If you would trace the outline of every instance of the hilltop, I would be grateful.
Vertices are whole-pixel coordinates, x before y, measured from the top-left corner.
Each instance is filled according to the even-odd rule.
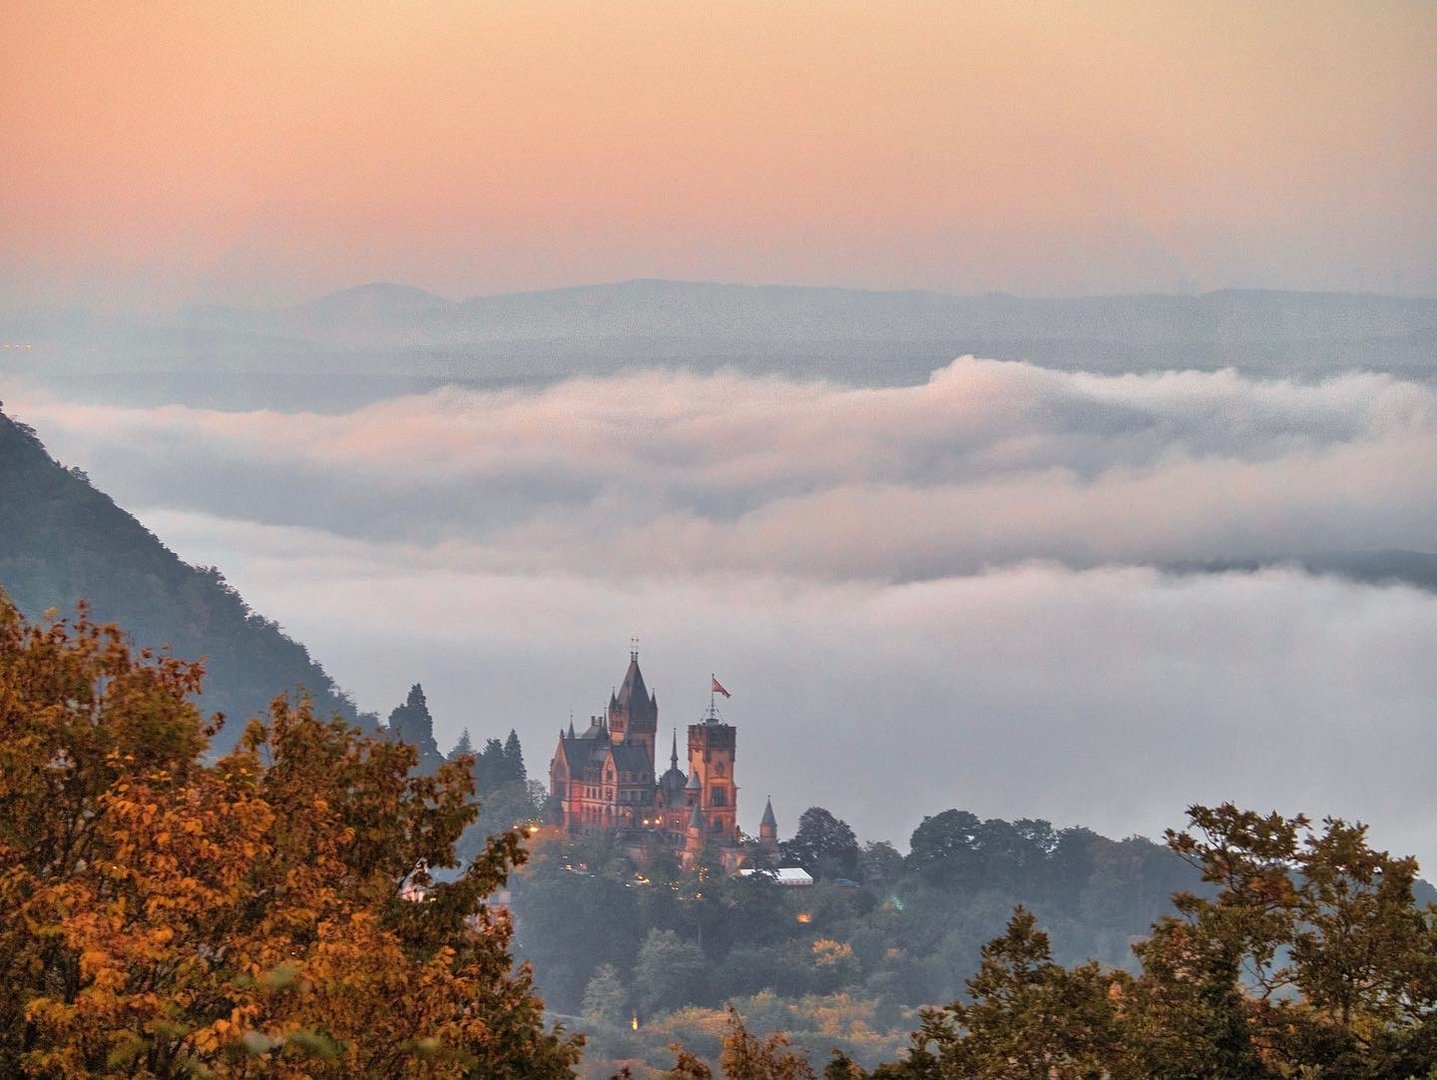
[[[231,720],[215,742],[220,749],[235,741],[247,717],[264,713],[276,693],[308,690],[320,716],[336,714],[357,723],[356,707],[301,644],[286,636],[278,625],[253,611],[215,567],[191,567],[76,469],[67,469],[49,456],[34,430],[0,412],[0,585],[27,618],[35,619],[52,607],[67,615],[79,599],[89,601],[96,620],[120,622],[139,646],[168,647],[184,659],[206,658],[205,690],[199,705],[207,712],[221,711]]]

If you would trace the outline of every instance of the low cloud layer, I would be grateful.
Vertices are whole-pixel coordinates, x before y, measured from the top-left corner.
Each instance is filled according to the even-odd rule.
[[[1101,376],[963,357],[914,388],[857,388],[723,374],[639,373],[608,379],[577,379],[539,390],[487,392],[454,389],[385,401],[341,415],[82,406],[22,392],[19,405],[64,460],[79,462],[123,502],[319,528],[357,539],[460,545],[468,564],[485,570],[643,576],[731,570],[842,579],[929,579],[1027,558],[1056,559],[1070,564],[1248,557],[1362,547],[1433,547],[1437,524],[1437,390],[1378,374],[1349,374],[1316,384],[1252,380],[1234,372]]]
[[[743,822],[754,829],[765,795],[772,794],[786,830],[809,804],[827,805],[868,837],[905,841],[921,817],[953,805],[996,817],[1042,816],[1119,836],[1177,825],[1190,802],[1232,799],[1255,807],[1345,815],[1374,823],[1378,843],[1437,862],[1429,824],[1437,810],[1427,753],[1437,682],[1437,597],[1404,587],[1377,588],[1286,570],[1180,577],[1134,567],[1081,570],[1031,563],[976,575],[910,583],[838,582],[725,573],[621,583],[573,575],[495,574],[462,569],[441,553],[191,515],[161,514],[155,524],[178,547],[224,564],[246,595],[304,639],[367,706],[390,708],[414,679],[423,679],[447,746],[466,725],[478,734],[518,729],[534,768],[544,766],[560,725],[600,710],[624,668],[628,634],[639,633],[646,677],[658,694],[663,728],[694,722],[706,705],[710,670],[735,692],[724,713],[739,726]]]
[[[1380,844],[1437,860],[1427,827],[1437,807],[1425,748],[1437,689],[1437,596],[1280,570],[1177,578],[1137,564],[1383,547],[1437,549],[1437,391],[1385,375],[1353,374],[1314,384],[1251,380],[1232,372],[1107,377],[964,357],[916,387],[868,389],[721,374],[639,373],[508,392],[447,391],[386,401],[340,415],[83,406],[0,381],[8,411],[36,426],[59,458],[82,468],[189,560],[220,565],[253,604],[302,639],[364,707],[386,711],[420,678],[439,716],[442,740],[518,729],[537,771],[560,725],[597,710],[622,672],[628,635],[638,633],[665,727],[698,717],[712,670],[736,693],[726,712],[739,725],[746,825],[771,792],[786,829],[808,804],[826,804],[869,837],[903,841],[922,815],[958,805],[992,816],[1043,816],[1120,835],[1178,824],[1188,802],[1220,800],[1369,819]]]

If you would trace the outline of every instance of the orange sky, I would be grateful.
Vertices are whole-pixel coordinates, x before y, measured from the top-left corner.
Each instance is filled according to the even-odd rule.
[[[642,276],[1058,293],[1258,286],[1437,291],[1437,5],[1426,3],[1240,3],[672,2],[176,3],[8,3],[0,17],[5,167],[0,170],[0,280],[9,300],[165,304],[188,299],[289,300],[373,279],[406,281],[453,295]]]

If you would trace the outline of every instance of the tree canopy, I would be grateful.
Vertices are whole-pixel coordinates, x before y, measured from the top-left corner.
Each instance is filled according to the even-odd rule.
[[[810,807],[800,816],[795,836],[782,844],[782,854],[787,864],[800,866],[814,876],[830,879],[837,877],[852,878],[857,876],[861,852],[856,836],[849,825],[822,807]]]
[[[203,675],[198,665],[132,651],[120,632],[85,618],[31,627],[0,593],[0,911],[0,1059],[36,1076],[555,1077],[570,1075],[579,1043],[546,1027],[526,969],[511,964],[509,915],[485,902],[525,856],[513,832],[493,837],[476,859],[460,869],[454,844],[476,813],[469,770],[449,763],[427,776],[414,775],[415,749],[365,736],[344,722],[317,719],[308,704],[276,700],[267,720],[251,722],[233,751],[211,764],[202,758],[210,733],[190,699]],[[442,883],[431,870],[458,870]]]

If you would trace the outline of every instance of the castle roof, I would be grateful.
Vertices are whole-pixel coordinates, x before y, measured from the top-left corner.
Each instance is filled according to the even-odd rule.
[[[765,809],[759,826],[775,829],[777,828],[776,821],[770,798],[766,802]]]
[[[610,751],[617,769],[638,774],[647,773],[650,767],[650,762],[645,748],[641,744],[619,743],[611,746]]]
[[[614,704],[627,713],[631,730],[637,724],[654,724],[656,720],[655,700],[648,691],[638,664],[636,652],[631,652],[631,660],[624,679],[614,699]]]
[[[608,733],[602,717],[595,716],[590,718],[590,726],[577,737],[581,740],[600,740],[607,739]]]
[[[702,829],[704,826],[704,820],[701,807],[697,801],[696,801],[693,807],[689,822],[690,827]]]
[[[669,805],[675,805],[685,789],[686,779],[685,774],[677,766],[678,759],[676,729],[674,730],[670,762],[670,766],[658,780],[658,793],[662,802]]]
[[[685,787],[685,791],[700,791],[702,786],[696,769],[689,777]]]
[[[659,793],[665,803],[671,806],[677,804],[682,796],[685,789],[685,774],[677,768],[669,768],[658,781]]]
[[[566,737],[560,740],[560,750],[563,754],[568,767],[569,775],[573,777],[581,777],[589,765],[597,763],[597,752],[608,745],[595,739],[582,737]]]

